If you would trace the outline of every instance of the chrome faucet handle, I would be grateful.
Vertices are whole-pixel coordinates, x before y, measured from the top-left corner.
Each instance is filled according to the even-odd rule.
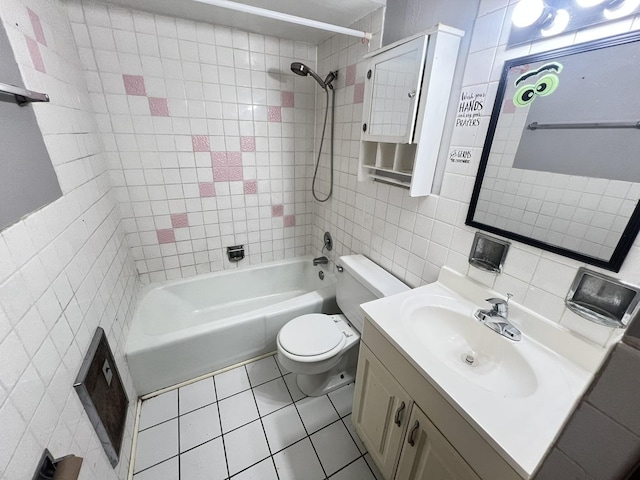
[[[489,298],[485,300],[492,304],[492,309],[498,314],[502,316],[506,316],[508,312],[508,303],[510,299],[513,295],[508,292],[506,301],[500,298]]]

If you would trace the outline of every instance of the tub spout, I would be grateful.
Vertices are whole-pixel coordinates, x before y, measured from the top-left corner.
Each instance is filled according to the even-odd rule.
[[[316,266],[320,264],[324,265],[328,264],[329,261],[327,257],[326,256],[322,256],[313,259],[313,265]]]

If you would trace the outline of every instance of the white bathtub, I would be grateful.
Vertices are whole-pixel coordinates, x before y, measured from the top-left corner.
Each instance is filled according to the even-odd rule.
[[[220,272],[145,287],[141,294],[125,349],[131,375],[138,394],[142,395],[251,358],[275,350],[277,333],[284,324],[296,316],[313,312],[332,313],[339,311],[335,301],[335,275],[325,272],[324,281],[317,276],[321,268],[313,266],[311,256],[293,259],[268,263],[258,266]]]

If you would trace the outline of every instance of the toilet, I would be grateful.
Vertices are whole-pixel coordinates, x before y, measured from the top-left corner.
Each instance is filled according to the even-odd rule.
[[[331,315],[314,313],[296,317],[281,328],[277,337],[277,357],[282,366],[296,375],[296,382],[302,392],[310,396],[321,396],[354,381],[360,336],[364,323],[364,315],[359,306],[363,303],[409,290],[409,287],[376,264],[362,255],[341,256],[338,265],[336,292],[337,303],[343,313]]]

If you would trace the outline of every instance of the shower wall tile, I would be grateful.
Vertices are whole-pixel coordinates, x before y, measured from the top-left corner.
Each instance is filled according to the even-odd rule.
[[[427,197],[412,198],[406,189],[368,181],[357,181],[364,88],[368,64],[361,56],[378,48],[382,17],[382,9],[358,21],[351,27],[373,32],[374,37],[369,48],[358,40],[337,34],[318,46],[318,72],[338,71],[335,120],[335,179],[332,199],[324,203],[314,202],[312,249],[315,256],[321,253],[323,232],[330,231],[336,244],[331,257],[335,260],[341,255],[356,253],[364,254],[413,287],[436,281],[441,268],[445,266],[497,290],[500,294],[513,293],[515,301],[535,309],[582,337],[604,346],[616,340],[619,333],[609,328],[593,328],[591,323],[570,313],[563,304],[571,280],[584,264],[513,241],[501,275],[490,275],[469,266],[467,259],[475,230],[464,225],[502,66],[506,59],[541,50],[547,42],[506,50],[506,38],[511,27],[507,1],[487,8],[482,0],[474,31],[466,33],[473,47],[464,71],[462,87],[488,92],[479,127],[469,129],[454,128],[451,140],[440,143],[441,155],[446,161],[440,191]],[[638,238],[616,277],[640,285],[640,238]],[[327,194],[329,185],[329,147],[325,145],[317,183],[321,200]],[[454,148],[471,150],[470,163],[447,162],[447,153]],[[619,33],[620,23],[590,31],[599,38]],[[320,136],[323,113],[319,108],[316,117],[316,138]],[[640,29],[640,21],[624,23],[627,29]],[[318,91],[317,104],[325,103],[324,91]],[[562,46],[578,41],[573,35]]]
[[[312,80],[293,75],[288,64],[297,59],[316,69],[316,47],[209,24],[150,14],[95,2],[73,2],[78,14],[71,17],[73,35],[77,43],[110,174],[121,210],[127,239],[143,283],[238,267],[226,260],[225,246],[244,243],[247,254],[244,262],[259,263],[307,253],[312,226],[311,180],[313,163],[316,85]],[[176,226],[175,215],[188,215],[189,226]],[[271,215],[271,205],[279,205],[283,210],[278,218]],[[284,213],[296,217],[283,222]]]
[[[92,101],[88,85],[100,84],[100,78],[84,76],[83,63],[91,61],[85,46],[93,40],[108,44],[111,30],[97,30],[92,38],[86,30],[78,29],[73,34],[69,19],[83,14],[77,4],[64,4],[57,0],[7,0],[0,3],[0,17],[6,30],[26,87],[50,94],[51,102],[32,106],[63,192],[61,198],[0,232],[0,426],[0,477],[4,479],[29,479],[45,447],[57,458],[71,453],[84,457],[80,478],[123,479],[127,476],[136,398],[123,353],[139,287],[132,254],[127,245],[116,192],[112,185],[107,166],[111,159],[104,153],[98,129],[105,119],[93,116],[94,104],[107,113],[107,102]],[[95,330],[99,326],[105,330],[130,400],[120,464],[113,470],[72,385]],[[121,95],[126,102],[113,104],[112,109],[132,109],[126,101],[123,77],[112,71],[105,83],[113,94]],[[133,133],[133,125],[113,116],[122,133]],[[102,18],[98,12],[90,11],[88,16]],[[105,57],[105,65],[115,60]]]

